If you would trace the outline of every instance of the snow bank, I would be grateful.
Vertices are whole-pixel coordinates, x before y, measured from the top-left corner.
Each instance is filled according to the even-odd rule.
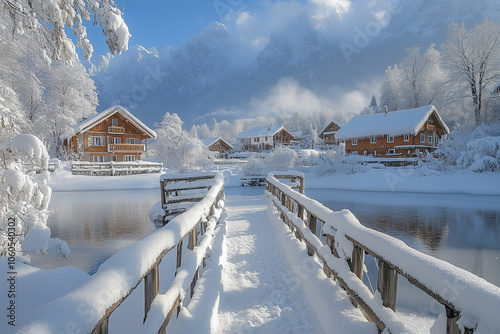
[[[443,261],[417,251],[407,246],[404,242],[379,232],[364,227],[349,210],[334,212],[324,206],[320,203],[294,191],[286,185],[280,185],[280,189],[288,195],[306,207],[309,212],[325,223],[322,232],[335,236],[339,255],[341,259],[334,258],[327,246],[321,244],[320,240],[310,231],[301,220],[291,213],[289,217],[301,230],[308,241],[320,250],[319,252],[338,273],[341,278],[349,282],[349,286],[368,303],[385,324],[394,331],[394,325],[399,326],[397,319],[385,308],[381,308],[380,302],[373,301],[374,297],[364,284],[359,280],[355,280],[346,263],[342,258],[349,258],[352,253],[352,244],[346,237],[351,238],[368,249],[382,259],[398,269],[406,276],[418,281],[444,302],[461,313],[459,325],[475,329],[475,333],[485,333],[500,332],[500,319],[498,319],[498,309],[500,309],[500,288],[471,273]],[[290,212],[273,196],[267,192],[273,198],[274,202],[284,210]],[[275,178],[268,176],[268,183],[279,184]]]
[[[39,307],[27,316],[28,321],[22,325],[20,333],[38,333],[36,334],[66,332],[69,325],[75,331],[90,332],[98,322],[106,313],[107,309],[127,295],[131,290],[135,288],[165,250],[169,250],[175,248],[182,238],[193,229],[200,220],[209,215],[209,211],[224,183],[224,176],[219,173],[215,176],[214,185],[208,192],[205,198],[196,204],[193,208],[171,220],[168,224],[140,241],[125,248],[116,253],[100,266],[98,271],[85,284],[68,294],[56,300]]]

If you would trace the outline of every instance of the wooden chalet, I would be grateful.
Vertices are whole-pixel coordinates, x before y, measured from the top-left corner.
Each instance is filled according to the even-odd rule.
[[[241,149],[246,151],[257,152],[270,150],[277,146],[284,145],[288,146],[294,138],[293,134],[280,125],[272,126],[255,127],[247,131],[240,133],[237,137],[241,144]]]
[[[353,154],[377,156],[414,156],[422,153],[435,151],[438,143],[442,136],[449,133],[449,129],[433,105],[430,105],[407,110],[402,110],[385,113],[362,115],[355,116],[336,133],[336,139],[345,143],[345,150],[347,154]]]
[[[335,136],[335,135],[339,129],[340,130],[341,126],[340,124],[332,121],[325,128],[319,135],[319,136],[323,141],[325,145],[336,145],[337,143]]]
[[[73,154],[78,156],[80,160],[92,162],[127,161],[132,161],[141,160],[143,154],[147,152],[147,139],[156,139],[156,133],[145,125],[127,110],[120,106],[116,105],[106,110],[91,118],[85,120],[76,125],[72,134],[63,139],[65,146],[69,154]]]
[[[219,159],[224,159],[228,158],[228,152],[230,152],[233,148],[233,146],[228,142],[222,138],[220,137],[212,137],[203,139],[204,144],[210,151],[215,152],[216,158]]]

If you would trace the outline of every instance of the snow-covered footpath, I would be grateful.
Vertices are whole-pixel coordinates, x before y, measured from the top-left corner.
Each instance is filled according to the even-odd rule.
[[[205,281],[210,288],[215,286],[220,295],[214,297],[219,303],[219,312],[207,316],[219,327],[211,329],[223,332],[258,326],[264,332],[267,330],[289,332],[320,332],[336,321],[343,321],[328,314],[326,315],[311,311],[309,293],[306,295],[303,290],[313,291],[301,281],[298,269],[305,264],[292,250],[286,248],[290,237],[278,225],[261,224],[268,219],[259,194],[252,197],[228,197],[227,236],[221,251],[220,264],[224,269],[219,275],[212,271],[212,282]],[[387,168],[386,169],[373,169],[363,173],[320,176],[306,172],[306,188],[335,188],[367,191],[461,193],[500,196],[500,173],[485,173],[457,172],[453,174],[435,173],[425,169]],[[16,321],[27,322],[23,317],[39,306],[63,295],[84,284],[90,276],[77,268],[64,268],[41,270],[17,262],[16,269]],[[58,169],[51,176],[50,185],[54,192],[91,191],[92,190],[154,189],[159,187],[159,174],[132,175],[132,176],[74,176],[66,169]],[[241,174],[236,166],[216,168],[225,174],[226,188],[241,185]],[[365,329],[366,322],[359,322],[359,313],[349,313],[342,323],[345,324],[345,332],[359,332],[357,329]],[[308,273],[307,285],[321,285],[323,288],[334,289],[336,284],[323,279],[319,270],[318,273]],[[329,297],[335,299],[328,302],[339,308],[350,304],[345,295],[335,293]],[[7,325],[7,320],[0,323],[0,333],[8,333],[15,329]],[[9,291],[10,282],[4,279],[0,282],[0,291]],[[0,297],[1,306],[9,302],[7,292]],[[0,266],[8,268],[6,259],[0,258]],[[203,287],[203,282],[211,277],[207,269],[207,276],[200,281],[200,287]],[[287,261],[276,255],[281,252],[285,254]],[[181,316],[179,324],[187,319]],[[262,188],[253,188],[262,192]],[[319,296],[314,297],[317,300],[321,299]]]

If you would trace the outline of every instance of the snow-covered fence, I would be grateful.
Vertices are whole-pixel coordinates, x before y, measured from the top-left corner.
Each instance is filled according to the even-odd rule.
[[[138,174],[155,173],[161,173],[164,164],[160,163],[141,161],[119,162],[100,162],[102,163],[83,161],[73,161],[71,164],[71,170],[73,175],[84,175],[103,176],[126,175]]]
[[[176,174],[168,173],[170,174],[165,174],[160,177],[161,207],[164,211],[164,215],[162,218],[162,223],[165,224],[177,215],[187,210],[205,197],[207,192],[213,186],[216,174],[214,173],[190,173]]]
[[[443,323],[443,333],[500,333],[500,320],[498,313],[500,306],[500,288],[471,273],[440,260],[417,251],[395,238],[363,226],[349,210],[333,211],[282,183],[271,173],[267,178],[266,193],[280,213],[282,218],[299,240],[306,243],[309,256],[316,255],[323,264],[323,269],[326,275],[337,280],[350,296],[353,304],[363,310],[364,314],[377,325],[380,331],[387,330],[392,333],[411,332],[397,316],[396,309],[397,284],[399,275],[407,278],[409,282],[432,297],[437,303],[441,304],[446,318],[446,330]],[[378,260],[378,274],[377,291],[374,295],[363,282],[363,273],[365,252]],[[326,237],[326,245],[323,241]]]
[[[179,310],[187,293],[192,294],[205,259],[208,255],[215,235],[215,229],[224,207],[224,176],[219,172],[215,177],[213,184],[203,200],[197,203],[189,210],[171,220],[168,224],[136,243],[117,252],[100,266],[98,271],[85,284],[68,294],[38,308],[25,318],[31,319],[20,328],[20,333],[46,334],[53,333],[91,333],[108,334],[109,317],[139,285],[144,281],[144,323],[141,332],[152,333],[165,333],[168,322]],[[177,252],[176,268],[171,268],[170,274],[175,271],[175,278],[165,293],[159,293],[160,272],[159,265],[165,255],[176,248]],[[186,240],[188,244],[187,250],[182,247]]]

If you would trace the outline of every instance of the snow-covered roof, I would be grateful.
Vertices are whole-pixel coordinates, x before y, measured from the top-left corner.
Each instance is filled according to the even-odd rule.
[[[156,139],[157,135],[156,132],[149,128],[136,117],[123,107],[118,105],[116,105],[80,123],[73,127],[74,133],[68,134],[68,138],[72,136],[77,133],[84,133],[97,124],[116,113],[119,113],[125,118],[152,138]]]
[[[239,139],[244,139],[251,138],[268,136],[272,136],[274,135],[284,128],[282,125],[274,125],[269,126],[260,126],[252,128],[246,131],[240,133],[237,137]]]
[[[221,137],[208,137],[210,138],[205,138],[202,140],[204,145],[208,147],[214,144],[215,143],[220,140],[224,142],[226,144],[231,148],[233,148],[233,146],[228,142]]]
[[[445,133],[449,133],[449,129],[433,105],[428,105],[412,109],[395,111],[392,112],[363,115],[359,115],[354,117],[336,132],[336,139],[341,140],[346,140],[354,138],[365,138],[371,136],[377,136],[390,135],[397,136],[407,134],[411,134],[415,135],[422,127],[430,116],[434,113],[444,129]]]

